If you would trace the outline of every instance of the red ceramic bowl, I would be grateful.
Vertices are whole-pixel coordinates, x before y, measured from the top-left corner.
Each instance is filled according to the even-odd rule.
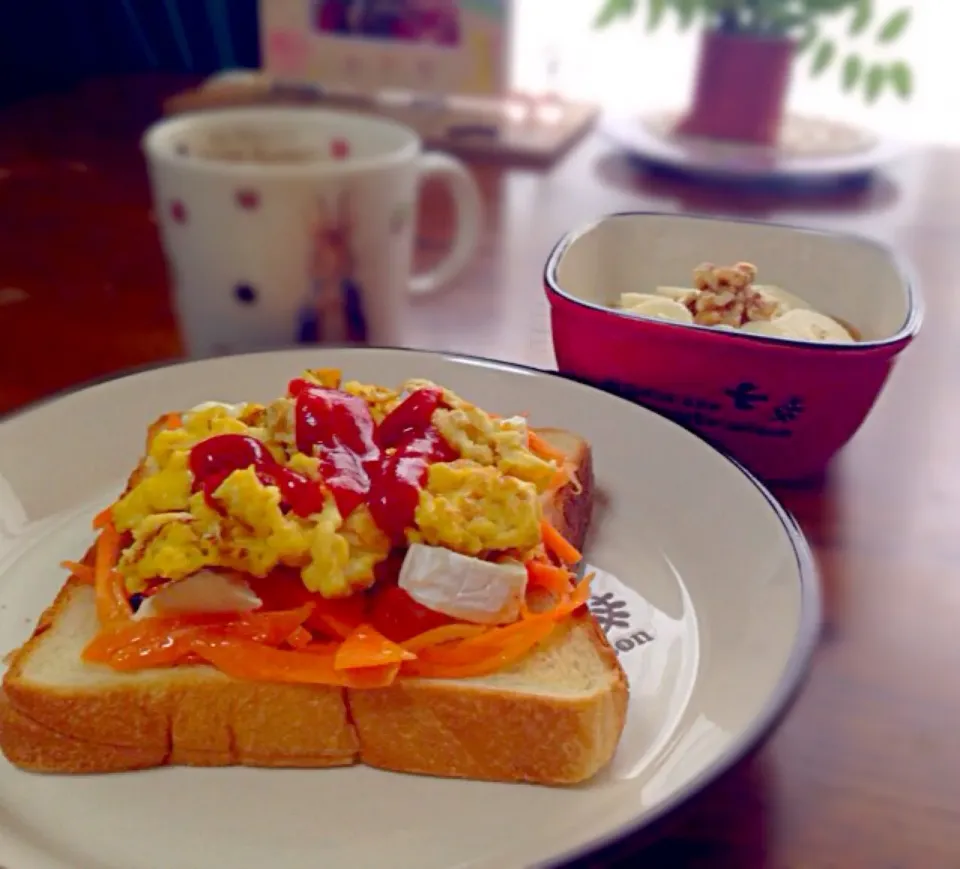
[[[918,332],[922,317],[920,297],[891,253],[879,244],[863,239],[764,223],[648,213],[612,215],[561,240],[548,260],[545,277],[557,366],[563,374],[622,395],[679,422],[730,454],[766,481],[795,481],[821,472],[835,453],[853,436],[871,410],[897,358]],[[811,343],[631,316],[610,308],[623,292],[653,292],[658,285],[692,286],[692,269],[704,260],[727,266],[745,260],[758,266],[757,284],[773,284],[806,300],[818,311],[838,318],[859,331],[862,340],[854,344]]]

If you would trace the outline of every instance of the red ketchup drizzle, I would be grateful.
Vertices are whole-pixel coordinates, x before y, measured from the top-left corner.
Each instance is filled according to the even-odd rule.
[[[413,524],[414,515],[430,464],[439,461],[451,461],[459,457],[431,423],[433,412],[444,404],[442,389],[428,387],[414,391],[376,426],[365,399],[295,378],[287,389],[295,399],[296,443],[299,451],[320,458],[320,473],[333,494],[341,514],[346,517],[362,503],[367,503],[377,526],[397,544],[403,544],[406,529]]]
[[[384,459],[380,473],[376,478],[370,492],[369,506],[373,519],[383,532],[396,544],[403,543],[406,529],[414,524],[414,515],[419,502],[419,494],[426,482],[429,467],[431,463],[452,461],[457,458],[457,453],[432,425],[422,433],[412,432],[398,445],[395,452]]]
[[[195,445],[189,454],[189,467],[194,477],[194,490],[203,491],[208,504],[215,510],[222,510],[212,494],[233,471],[253,467],[258,478],[264,485],[274,485],[280,490],[282,503],[299,516],[306,517],[323,509],[324,499],[322,487],[307,477],[280,465],[269,452],[263,443],[255,438],[239,434],[224,434],[213,436]]]
[[[384,449],[396,446],[405,438],[413,433],[421,433],[430,428],[433,414],[443,403],[443,392],[438,388],[426,387],[413,392],[382,421],[376,432],[376,440],[380,447]]]
[[[377,474],[382,453],[375,441],[375,425],[368,406],[364,399],[339,390],[313,385],[299,379],[291,382],[288,390],[295,398],[295,433],[297,449],[304,454],[319,457],[321,476],[331,491],[341,515],[345,518],[366,500],[371,486],[371,477]]]

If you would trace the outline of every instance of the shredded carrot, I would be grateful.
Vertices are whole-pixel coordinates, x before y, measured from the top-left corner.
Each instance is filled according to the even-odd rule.
[[[95,519],[100,531],[93,552],[93,567],[80,562],[62,562],[81,581],[93,583],[101,632],[83,650],[83,660],[107,664],[122,672],[205,661],[230,676],[248,680],[367,688],[388,687],[401,673],[414,677],[463,678],[496,672],[517,663],[548,639],[563,619],[580,609],[589,601],[591,576],[575,585],[570,571],[540,558],[526,564],[530,587],[551,591],[555,603],[546,611],[532,613],[524,604],[519,621],[501,627],[459,623],[447,624],[423,632],[402,643],[394,642],[368,623],[366,596],[334,601],[312,599],[301,606],[242,614],[199,614],[134,620],[125,583],[116,568],[123,543],[108,508]],[[542,539],[549,555],[568,566],[581,560],[581,554],[546,519],[541,524]]]
[[[560,533],[548,520],[544,519],[541,522],[541,532],[544,546],[562,562],[569,565],[577,564],[582,558],[582,554],[560,534]]]
[[[585,576],[575,587],[573,592],[568,600],[563,602],[557,609],[564,616],[572,613],[589,602],[591,591],[591,584],[595,574],[591,573]]]
[[[531,585],[549,590],[559,599],[570,593],[572,586],[570,573],[567,569],[551,565],[541,561],[532,560],[526,563],[528,578]]]
[[[566,462],[568,457],[563,451],[551,444],[544,438],[540,437],[534,430],[528,429],[528,448],[542,458],[552,460],[562,465]]]
[[[428,630],[407,640],[400,644],[407,650],[416,653],[423,649],[459,640],[467,639],[481,635],[490,630],[488,626],[459,623],[449,624]]]
[[[174,429],[182,427],[183,423],[181,414],[176,412],[172,412],[165,415],[164,420],[164,425],[169,429]]]
[[[349,635],[337,649],[334,660],[334,667],[337,671],[363,669],[415,660],[417,656],[406,648],[390,640],[370,625],[362,624]]]
[[[426,631],[403,644],[395,644],[365,624],[354,630],[347,640],[339,642],[314,642],[304,626],[313,611],[312,603],[291,610],[233,614],[202,614],[112,622],[83,651],[83,660],[108,664],[121,672],[204,661],[237,678],[259,681],[285,682],[374,689],[391,685],[402,669],[405,675],[432,678],[464,678],[494,673],[517,662],[547,638],[562,620],[586,604],[589,598],[592,575],[565,591],[552,609],[532,615],[525,609],[523,619],[502,627],[454,624]],[[289,651],[277,647],[286,642],[295,647]]]
[[[481,635],[455,644],[448,644],[422,649],[418,654],[418,661],[428,664],[456,666],[472,664],[483,660],[494,659],[505,650],[521,647],[529,651],[544,637],[552,631],[556,624],[552,619],[532,617],[503,628],[493,628]]]
[[[94,568],[89,565],[72,561],[63,561],[60,566],[70,571],[72,576],[83,583],[92,585],[94,584],[95,574]]]
[[[294,649],[302,649],[311,643],[313,638],[309,631],[301,626],[297,626],[287,639],[287,643]]]
[[[335,655],[340,643],[336,641],[327,641],[325,640],[317,641],[316,640],[296,650],[302,653],[315,654],[331,656]]]
[[[112,522],[112,505],[103,509],[94,517],[92,525],[95,530],[101,530]]]
[[[194,641],[192,646],[195,653],[229,676],[241,679],[272,682],[326,685],[359,688],[375,688],[388,686],[395,680],[400,668],[399,663],[353,670],[337,670],[334,665],[334,654],[310,653],[269,648],[248,640],[234,637],[211,638],[203,637]]]
[[[101,625],[107,625],[116,621],[127,621],[133,615],[123,580],[116,568],[120,550],[120,535],[110,521],[101,531],[96,544],[94,575],[97,612]]]
[[[199,636],[235,636],[269,646],[278,646],[301,628],[312,608],[309,604],[292,610],[241,614],[221,614],[213,613],[151,618],[140,620],[129,619],[102,630],[85,648],[82,657],[89,662],[107,663],[118,669],[139,669],[177,664],[191,651],[191,643]]]
[[[366,620],[367,599],[362,595],[356,594],[349,597],[340,599],[315,599],[316,607],[309,621],[309,626],[320,632],[338,639],[346,639],[360,625]]]
[[[525,625],[523,633],[514,635],[510,641],[488,653],[471,656],[450,657],[437,654],[404,665],[404,669],[408,674],[429,678],[463,678],[486,675],[503,669],[519,661],[531,651],[536,645],[546,639],[556,626],[554,622],[547,620],[529,620]]]
[[[573,480],[573,478],[569,470],[566,466],[559,466],[548,484],[548,490],[555,491],[563,487]]]
[[[492,673],[520,660],[540,643],[547,639],[560,622],[585,604],[589,598],[591,575],[571,590],[569,583],[562,596],[552,609],[536,614],[527,614],[519,621],[507,626],[492,628],[458,642],[419,648],[417,661],[405,663],[403,667],[405,674],[433,678],[464,678]]]
[[[137,637],[135,642],[120,644],[118,637],[109,633],[99,635],[83,650],[82,659],[91,663],[104,663],[119,671],[135,671],[149,668],[174,666],[184,663],[191,653],[191,644],[194,637],[204,629],[196,627],[185,626],[178,628],[147,632]],[[128,622],[132,625],[143,624],[136,622]]]

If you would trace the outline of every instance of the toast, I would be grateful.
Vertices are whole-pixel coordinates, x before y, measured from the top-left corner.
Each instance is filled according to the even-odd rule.
[[[166,765],[292,767],[328,767],[362,763],[394,771],[495,781],[572,784],[591,778],[612,758],[624,725],[628,692],[626,679],[615,654],[590,613],[582,610],[521,661],[493,675],[466,679],[402,679],[385,688],[357,690],[323,686],[253,682],[234,679],[209,666],[199,664],[126,673],[82,661],[79,653],[98,631],[93,589],[71,578],[41,618],[31,638],[12,655],[0,698],[0,749],[10,762],[29,771],[56,773],[96,773],[142,769]],[[570,457],[578,484],[567,483],[544,505],[546,515],[573,545],[582,546],[592,508],[593,476],[589,445],[573,434],[555,428],[537,431]]]

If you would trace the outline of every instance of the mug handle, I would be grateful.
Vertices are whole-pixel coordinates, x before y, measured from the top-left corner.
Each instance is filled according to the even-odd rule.
[[[409,282],[409,291],[414,295],[426,295],[439,289],[456,277],[469,262],[479,245],[482,219],[482,203],[479,189],[471,173],[460,161],[442,153],[427,153],[419,156],[417,168],[419,186],[429,177],[438,177],[444,180],[452,196],[456,215],[456,234],[450,251],[434,268],[424,273],[412,276]]]

